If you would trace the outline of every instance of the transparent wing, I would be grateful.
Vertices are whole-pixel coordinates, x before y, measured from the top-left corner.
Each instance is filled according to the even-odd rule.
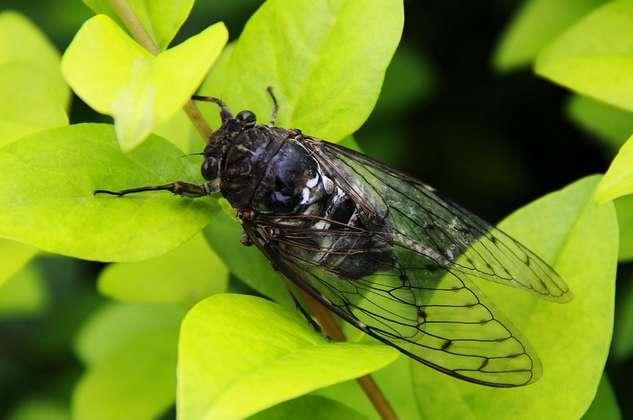
[[[524,289],[542,298],[562,303],[571,300],[573,295],[564,281],[546,262],[516,240],[454,203],[442,197],[432,188],[415,179],[370,158],[340,146],[306,137],[304,144],[316,157],[328,173],[334,174],[334,181],[352,197],[359,206],[365,206],[365,212],[382,211],[381,217],[386,217],[390,222],[394,242],[415,249],[441,267],[461,276],[473,280],[484,279]]]
[[[415,249],[396,242],[389,243],[393,252],[385,254],[382,239],[373,232],[356,228],[318,231],[292,226],[291,217],[272,217],[260,216],[254,225],[247,228],[247,233],[280,271],[297,285],[311,294],[339,316],[371,336],[398,349],[417,361],[457,378],[484,385],[500,387],[521,386],[535,381],[542,374],[538,359],[529,346],[485,299],[479,290],[459,273],[448,270]],[[339,271],[341,258],[357,259],[380,267],[371,275],[352,279],[343,277]],[[339,240],[348,240],[345,250],[320,247],[318,243],[332,243]],[[336,263],[326,264],[323,257],[333,252]]]

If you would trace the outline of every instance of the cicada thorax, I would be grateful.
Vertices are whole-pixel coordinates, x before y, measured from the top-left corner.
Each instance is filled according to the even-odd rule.
[[[392,261],[392,250],[385,240],[375,232],[385,232],[386,218],[379,216],[383,211],[368,212],[363,209],[346,193],[337,184],[308,150],[301,143],[302,135],[296,131],[264,126],[255,126],[239,135],[224,157],[221,184],[221,191],[233,206],[240,210],[249,209],[249,220],[244,220],[247,229],[258,231],[259,238],[266,237],[283,251],[299,257],[305,261],[331,271],[344,278],[355,279],[374,273]],[[275,225],[274,231],[266,230],[269,225]]]

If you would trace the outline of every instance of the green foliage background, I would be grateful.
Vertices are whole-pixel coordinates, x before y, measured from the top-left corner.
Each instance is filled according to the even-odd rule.
[[[621,418],[633,413],[628,396],[633,363],[633,290],[630,286],[633,232],[633,139],[633,49],[628,37],[633,26],[633,0],[528,0],[474,8],[459,2],[418,2],[395,0],[245,0],[226,2],[129,0],[129,5],[161,52],[153,56],[136,42],[113,0],[52,0],[35,2],[5,1],[0,12],[0,359],[0,416],[12,419],[178,419],[378,418],[353,378],[372,373],[401,418]],[[504,391],[460,382],[413,362],[349,329],[350,343],[332,343],[315,333],[295,310],[283,283],[260,253],[239,243],[240,228],[225,201],[182,199],[151,193],[122,200],[92,196],[92,190],[164,183],[179,179],[199,181],[199,160],[182,154],[199,151],[204,143],[181,108],[193,92],[222,97],[234,110],[251,109],[265,122],[272,111],[265,86],[273,85],[281,104],[279,124],[356,148],[417,175],[493,221],[506,217],[499,225],[538,253],[564,276],[577,297],[568,305],[555,305],[491,283],[480,286],[535,347],[544,365],[544,378],[529,387]],[[217,107],[202,103],[201,110],[213,128],[218,126]],[[485,17],[492,23],[483,32],[477,22]]]

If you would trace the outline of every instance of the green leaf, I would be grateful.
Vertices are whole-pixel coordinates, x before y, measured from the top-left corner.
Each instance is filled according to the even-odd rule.
[[[633,287],[630,282],[630,277],[629,282],[624,289],[620,300],[617,306],[616,318],[613,341],[613,347],[614,355],[617,360],[625,360],[633,356]]]
[[[70,414],[67,407],[63,403],[48,399],[32,399],[22,403],[9,415],[8,420],[70,420]]]
[[[138,306],[127,309],[114,309],[108,314],[98,314],[99,319],[94,320],[92,325],[88,325],[86,334],[93,339],[88,352],[83,356],[89,355],[91,363],[86,374],[81,378],[74,390],[72,402],[72,418],[78,420],[120,419],[125,418],[138,420],[153,419],[168,409],[174,403],[176,382],[175,374],[178,333],[178,325],[183,313],[182,309],[164,305],[158,305],[154,308]],[[98,347],[105,346],[106,352]]]
[[[622,197],[614,201],[618,218],[618,224],[620,233],[619,252],[619,261],[628,261],[633,260],[633,195]]]
[[[242,229],[239,223],[229,216],[228,212],[235,213],[226,201],[221,200],[226,211],[218,211],[214,216],[213,222],[208,224],[203,231],[205,237],[211,247],[222,260],[233,274],[253,289],[290,308],[294,308],[294,304],[284,284],[284,280],[276,273],[271,264],[255,246],[247,247],[240,243],[240,237]]]
[[[47,95],[52,86],[51,75],[30,64],[21,62],[14,62],[0,65],[0,111],[0,146],[10,143],[24,136],[45,129],[68,125],[68,120],[63,103],[58,100],[54,95]]]
[[[69,124],[65,111],[69,98],[69,90],[61,76],[59,54],[41,32],[26,18],[14,12],[2,12],[0,16],[0,98],[0,147],[24,136],[40,130]]]
[[[496,69],[501,72],[508,72],[530,64],[541,50],[567,28],[589,12],[605,2],[605,0],[524,0],[520,9],[509,24],[504,30],[494,54],[493,63]]]
[[[602,203],[633,193],[633,136],[631,136],[621,148],[615,158],[611,163],[597,190],[595,198],[597,202]]]
[[[587,97],[577,95],[573,95],[567,104],[566,109],[568,117],[582,129],[601,140],[610,157],[615,154],[622,145],[633,133],[633,113],[614,107]]]
[[[88,365],[95,365],[106,359],[112,354],[119,353],[144,334],[154,334],[161,331],[167,331],[178,330],[181,321],[185,314],[184,308],[179,305],[152,305],[110,304],[101,308],[91,315],[89,319],[85,321],[75,338],[75,351],[81,360]]]
[[[438,76],[435,69],[428,57],[415,50],[401,45],[396,52],[387,70],[380,95],[374,111],[374,116],[395,115],[406,110],[417,102],[426,99],[433,93]]]
[[[88,20],[79,31],[66,51],[62,60],[62,71],[67,81],[78,95],[95,110],[114,117],[119,142],[124,150],[130,150],[142,142],[154,128],[170,120],[185,104],[200,84],[211,66],[219,55],[229,35],[223,23],[217,23],[179,45],[154,56],[137,44],[106,15],[98,15]]]
[[[633,74],[633,45],[629,41],[633,36],[633,2],[626,0],[610,2],[599,8],[574,25],[537,56],[535,69],[538,74],[554,82],[569,88],[579,93],[628,110],[633,110]]]
[[[3,239],[0,239],[0,260],[2,263],[0,266],[0,286],[15,274],[27,263],[31,260],[34,255],[38,252],[37,248],[17,242]]]
[[[21,14],[11,11],[0,12],[0,65],[11,63],[27,64],[36,68],[40,74],[35,78],[48,77],[49,82],[48,89],[44,91],[49,98],[65,107],[68,103],[70,98],[70,92],[62,77],[60,69],[60,55],[54,46],[36,26]],[[10,98],[3,96],[3,101]]]
[[[591,405],[582,418],[585,420],[619,420],[622,418],[618,404],[613,390],[606,374],[603,374],[595,397]]]
[[[330,342],[314,331],[296,313],[271,302],[251,296],[226,294],[213,296],[197,304],[187,315],[182,325],[179,347],[177,406],[180,419],[240,419],[283,401],[297,397],[318,388],[364,375],[383,366],[396,359],[399,353],[387,346]]]
[[[296,399],[291,400],[265,410],[249,418],[252,420],[275,420],[298,419],[323,420],[339,419],[352,420],[362,420],[367,419],[367,417],[348,407],[342,404],[327,398],[311,395],[307,395]]]
[[[128,0],[129,5],[141,22],[151,37],[161,49],[165,49],[173,39],[184,22],[187,18],[194,4],[194,0]],[[111,0],[83,0],[83,2],[93,10],[97,14],[106,14],[116,21],[121,27],[125,27],[117,14],[111,5]]]
[[[204,92],[222,98],[233,110],[252,109],[262,122],[270,118],[272,104],[265,87],[273,86],[280,104],[278,123],[284,127],[297,127],[314,136],[337,141],[356,131],[366,120],[377,100],[386,69],[400,39],[403,23],[403,5],[401,0],[334,0],[326,2],[307,0],[268,0],[250,19],[222,71],[222,75],[213,75],[213,79],[222,83],[205,83]]]
[[[100,124],[81,124],[37,133],[0,149],[0,236],[30,244],[45,250],[86,259],[105,261],[136,261],[160,255],[178,246],[203,228],[208,222],[216,205],[210,200],[195,200],[171,196],[165,193],[149,193],[126,197],[92,196],[95,189],[119,189],[138,186],[162,184],[179,179],[195,181],[200,179],[199,165],[182,158],[181,152],[163,139],[153,136],[141,147],[129,154],[123,154],[117,145],[112,126]]]
[[[547,261],[565,278],[575,296],[572,301],[563,305],[541,300],[527,293],[485,281],[479,285],[500,310],[512,320],[518,330],[530,340],[543,365],[543,378],[528,386],[503,391],[458,381],[411,361],[422,418],[501,418],[530,419],[539,418],[578,419],[590,405],[601,377],[608,352],[613,322],[615,277],[617,264],[618,234],[614,210],[611,202],[599,207],[592,198],[600,177],[588,177],[580,180],[557,192],[545,196],[514,213],[500,224],[501,228],[531,248]],[[442,404],[436,403],[441,396]]]
[[[32,316],[40,313],[44,308],[48,299],[47,291],[41,273],[33,263],[26,265],[26,266],[0,286],[0,319]]]
[[[188,242],[164,255],[140,262],[132,263],[118,263],[110,265],[101,273],[98,283],[98,288],[100,292],[112,298],[127,302],[148,303],[181,303],[188,305],[195,303],[203,298],[226,290],[228,278],[228,270],[216,254],[212,252],[203,236],[198,234]]]

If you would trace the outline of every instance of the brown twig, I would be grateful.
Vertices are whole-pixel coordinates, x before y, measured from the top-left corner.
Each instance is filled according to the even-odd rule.
[[[152,37],[147,31],[130,6],[127,0],[109,0],[111,5],[115,11],[135,40],[152,54],[156,55],[161,52],[160,48]],[[190,100],[185,105],[183,109],[190,119],[192,123],[205,141],[208,141],[213,131],[204,118],[194,102]]]
[[[301,290],[305,302],[309,307],[314,316],[316,317],[323,330],[328,336],[337,341],[345,341],[345,336],[328,309],[306,292]],[[356,379],[376,410],[384,420],[397,420],[398,418],[395,412],[376,383],[370,375],[367,375]]]

